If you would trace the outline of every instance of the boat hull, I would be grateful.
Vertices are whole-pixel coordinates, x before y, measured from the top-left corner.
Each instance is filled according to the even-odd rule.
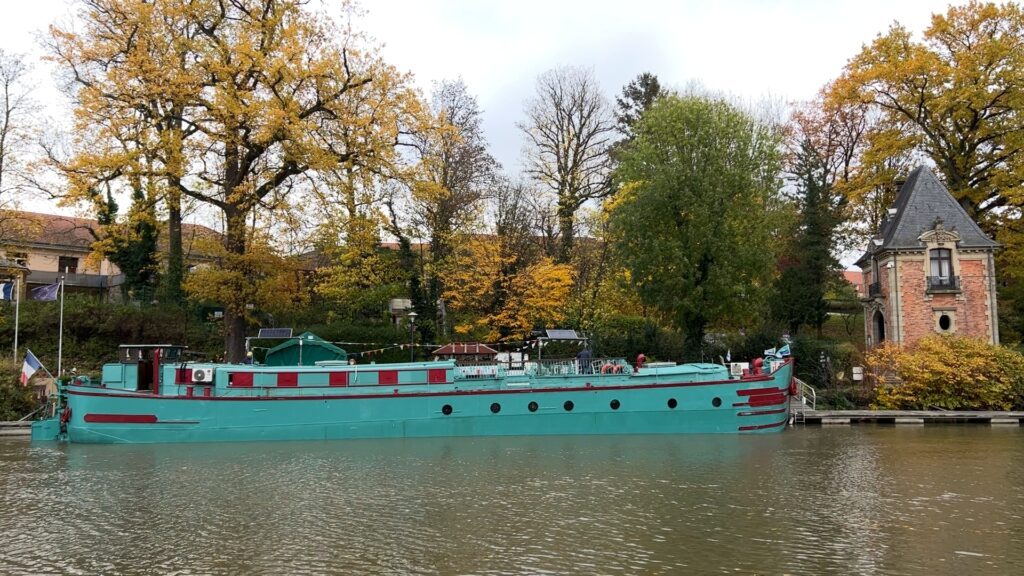
[[[393,393],[351,393],[330,395],[218,397],[209,398],[118,393],[92,387],[68,387],[69,416],[65,436],[70,442],[109,443],[198,442],[471,436],[612,434],[771,433],[783,430],[789,419],[789,385],[793,370],[790,362],[765,378],[711,382],[666,382],[604,386],[534,387],[526,389],[469,389],[434,392],[426,388],[409,391],[395,388]],[[52,439],[53,422],[33,430],[36,440]]]

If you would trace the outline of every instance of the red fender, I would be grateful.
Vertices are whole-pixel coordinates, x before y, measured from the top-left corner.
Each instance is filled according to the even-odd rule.
[[[71,414],[71,410],[69,406],[65,406],[63,410],[61,411],[60,416],[60,424],[67,424],[70,420]]]

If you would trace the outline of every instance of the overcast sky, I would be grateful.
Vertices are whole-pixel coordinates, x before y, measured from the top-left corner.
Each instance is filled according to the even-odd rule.
[[[494,155],[511,173],[518,169],[523,141],[514,124],[522,119],[524,101],[532,95],[536,76],[551,68],[568,64],[592,67],[610,99],[641,71],[654,72],[667,87],[684,87],[695,82],[712,91],[726,93],[750,103],[765,99],[786,102],[811,98],[863,45],[897,21],[919,34],[928,24],[932,13],[945,12],[948,2],[921,0],[664,1],[551,0],[362,0],[367,13],[360,26],[382,44],[386,61],[414,74],[418,85],[428,94],[433,81],[461,76],[485,112],[485,127]],[[41,54],[36,39],[54,19],[68,19],[72,12],[70,0],[2,0],[0,7],[0,44],[6,51]],[[52,104],[58,99],[48,64],[37,62],[40,99],[51,103],[50,115],[67,114]],[[313,0],[335,10],[334,0]]]

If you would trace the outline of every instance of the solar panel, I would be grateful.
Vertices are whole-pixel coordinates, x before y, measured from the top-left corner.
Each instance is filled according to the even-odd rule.
[[[264,338],[268,339],[279,338],[288,338],[292,337],[292,328],[260,328],[258,333],[257,338]]]
[[[546,334],[548,339],[571,340],[575,340],[580,339],[575,330],[561,329],[555,329],[553,330],[546,330]]]

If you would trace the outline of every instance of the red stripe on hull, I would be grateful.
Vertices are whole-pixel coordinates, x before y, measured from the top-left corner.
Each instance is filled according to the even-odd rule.
[[[778,395],[752,397],[748,403],[749,406],[754,407],[774,406],[785,402],[787,398],[782,394],[776,394]]]
[[[158,422],[157,415],[147,414],[90,414],[85,414],[84,421],[91,423],[121,423],[144,424],[153,424]]]
[[[776,423],[759,425],[741,426],[737,429],[740,431],[748,431],[759,430],[778,427],[783,426],[787,423],[788,419]]]
[[[742,396],[758,396],[772,394],[777,394],[784,393],[786,389],[778,388],[762,388],[760,389],[745,389],[737,391],[737,395]]]
[[[751,416],[766,415],[782,413],[786,412],[788,408],[781,408],[779,409],[763,411],[753,411],[741,412],[737,415],[743,417],[746,416]]]

